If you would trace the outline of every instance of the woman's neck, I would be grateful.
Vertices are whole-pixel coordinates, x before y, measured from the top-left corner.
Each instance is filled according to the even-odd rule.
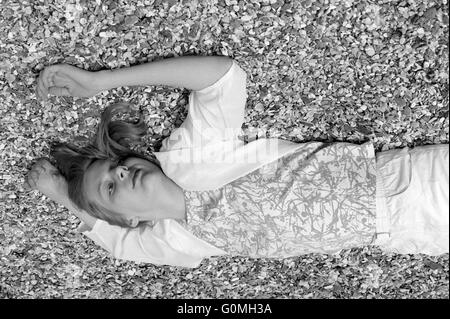
[[[161,185],[159,199],[158,198],[159,205],[155,207],[154,218],[153,220],[169,219],[185,219],[186,214],[184,193],[181,187],[171,180],[172,179],[167,178]]]

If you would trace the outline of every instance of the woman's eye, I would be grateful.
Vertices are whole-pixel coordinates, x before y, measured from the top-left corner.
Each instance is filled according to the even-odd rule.
[[[109,196],[110,195],[112,195],[113,189],[113,183],[110,183],[108,187]]]

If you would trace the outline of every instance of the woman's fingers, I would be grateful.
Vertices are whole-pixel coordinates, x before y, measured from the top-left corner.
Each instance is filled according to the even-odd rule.
[[[50,94],[58,96],[69,96],[71,95],[68,89],[69,88],[63,87],[53,86],[55,87],[50,87],[48,91],[49,91]]]
[[[45,92],[46,91],[44,85],[42,78],[43,76],[43,71],[41,71],[40,74],[39,79],[38,77],[37,83],[36,92],[41,99],[44,99],[46,95]]]
[[[41,80],[43,85],[47,90],[50,85],[49,84],[49,78],[51,65],[50,67],[46,67],[42,72],[41,70],[40,80]]]
[[[41,99],[46,100],[48,95],[48,89],[51,85],[50,84],[50,78],[53,74],[52,70],[52,66],[50,66],[41,71],[37,82],[37,87],[38,85],[37,92],[38,92]]]
[[[47,100],[47,97],[48,93],[46,89],[44,88],[42,84],[40,85],[38,85],[37,90],[39,94],[39,96],[43,101]]]
[[[36,92],[43,100],[47,100],[48,94],[59,96],[72,96],[72,93],[77,92],[78,96],[88,96],[89,92],[79,92],[87,89],[83,87],[84,81],[89,86],[89,76],[86,76],[89,72],[83,70],[66,64],[58,64],[56,65],[49,66],[42,70],[39,77]]]
[[[61,65],[57,64],[59,65],[53,65],[45,67],[40,73],[39,80],[43,85],[45,89],[47,89],[51,86],[50,82],[53,76],[62,68]]]
[[[39,173],[33,170],[27,174],[27,176],[25,182],[25,186],[30,189],[30,188],[33,189],[36,187],[38,178],[39,177]]]
[[[38,81],[37,88],[37,92],[40,98],[45,101],[47,98],[49,93],[54,95],[61,96],[66,96],[70,95],[68,88],[74,85],[71,80],[64,76],[60,76],[55,72],[51,73],[42,73]]]
[[[42,159],[41,159],[34,163],[27,175],[25,179],[24,188],[28,190],[35,189],[36,189],[39,179],[43,174],[47,173],[47,167],[45,166],[48,166],[46,160]],[[49,167],[49,172],[51,168],[52,167]]]
[[[37,97],[37,98],[42,99],[43,99],[43,93],[41,87],[40,89],[39,82],[36,86],[35,92]]]

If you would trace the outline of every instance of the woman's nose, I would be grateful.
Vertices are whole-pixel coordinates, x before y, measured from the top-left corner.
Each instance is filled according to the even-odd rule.
[[[122,179],[123,179],[127,177],[129,173],[128,167],[124,166],[118,166],[116,170],[116,172],[121,180]]]

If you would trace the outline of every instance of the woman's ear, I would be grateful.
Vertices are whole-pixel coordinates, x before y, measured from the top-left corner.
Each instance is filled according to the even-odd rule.
[[[129,227],[133,227],[133,228],[137,226],[139,223],[139,218],[137,217],[133,217],[127,220]]]

